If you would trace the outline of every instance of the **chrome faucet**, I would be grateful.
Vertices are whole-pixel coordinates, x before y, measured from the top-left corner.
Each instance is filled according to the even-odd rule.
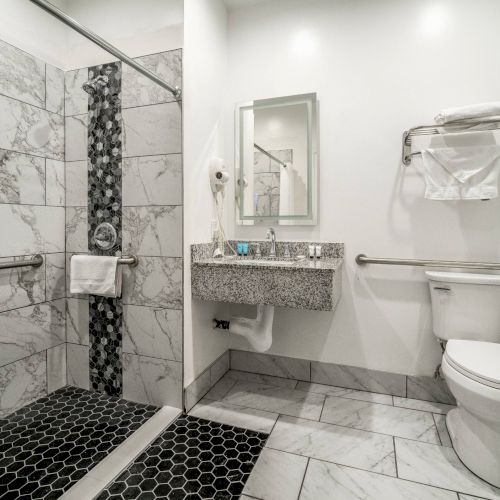
[[[276,236],[274,228],[270,227],[272,228],[269,228],[266,235],[266,239],[269,239],[271,242],[271,248],[269,256],[272,258],[276,257]]]

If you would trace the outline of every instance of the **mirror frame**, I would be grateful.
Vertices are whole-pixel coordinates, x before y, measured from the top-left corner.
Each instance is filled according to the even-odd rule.
[[[257,223],[263,223],[268,224],[272,221],[286,221],[286,225],[316,225],[318,221],[318,201],[319,197],[318,188],[319,164],[318,123],[318,103],[316,93],[303,94],[277,97],[237,103],[235,107],[235,172],[236,224],[241,225],[253,225]],[[308,132],[308,167],[307,172],[308,192],[307,215],[273,216],[243,215],[244,199],[244,184],[241,177],[245,174],[241,159],[243,146],[243,129],[242,122],[243,112],[251,108],[262,107],[266,108],[291,104],[306,103],[308,120],[307,126]]]

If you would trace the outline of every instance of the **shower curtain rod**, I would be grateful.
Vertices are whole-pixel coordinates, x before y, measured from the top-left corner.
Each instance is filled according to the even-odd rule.
[[[181,89],[177,86],[173,87],[150,71],[139,64],[118,49],[90,30],[73,19],[64,12],[45,0],[29,0],[76,31],[109,53],[116,57],[124,63],[130,66],[160,86],[168,90],[179,100],[181,96]]]

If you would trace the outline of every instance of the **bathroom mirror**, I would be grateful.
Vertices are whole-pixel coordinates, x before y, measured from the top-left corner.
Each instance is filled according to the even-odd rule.
[[[268,223],[275,220],[277,224],[290,225],[307,225],[316,224],[317,218],[317,106],[316,93],[257,100],[236,105],[236,173],[236,218],[238,224],[251,225],[261,222]]]

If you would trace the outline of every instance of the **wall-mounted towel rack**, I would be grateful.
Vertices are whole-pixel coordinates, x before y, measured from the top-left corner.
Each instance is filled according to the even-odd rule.
[[[132,267],[136,267],[138,264],[138,257],[134,255],[129,255],[131,256],[123,256],[118,259],[118,263],[122,265],[128,265]]]
[[[378,258],[368,257],[364,254],[358,254],[355,259],[358,265],[371,264],[399,265],[404,266],[442,267],[475,269],[484,270],[500,270],[500,263],[484,262],[457,261],[435,260],[406,259],[390,258]]]
[[[495,130],[500,128],[500,116],[493,117],[451,121],[443,125],[433,124],[435,125],[421,125],[408,129],[403,133],[402,148],[402,163],[405,167],[411,164],[412,157],[421,154],[419,151],[415,152],[411,152],[412,142],[412,137],[426,135],[436,135],[446,133],[455,133],[465,131]],[[485,125],[480,128],[473,128],[479,125]]]
[[[36,254],[30,259],[14,261],[0,262],[0,269],[8,269],[22,267],[40,267],[44,261],[42,255]]]

